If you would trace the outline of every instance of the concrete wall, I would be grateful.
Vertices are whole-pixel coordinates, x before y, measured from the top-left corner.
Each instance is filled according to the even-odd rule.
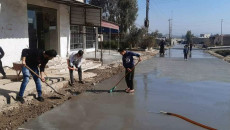
[[[70,8],[69,7],[64,5],[61,5],[59,6],[60,10],[60,26],[59,24],[60,28],[60,53],[61,57],[65,57],[69,55],[70,51],[70,23],[69,19],[70,15],[69,12]]]
[[[223,38],[223,45],[226,46],[230,46],[230,35],[224,35]]]
[[[75,1],[83,2],[84,4],[84,0],[77,0]]]
[[[29,46],[28,31],[27,12],[27,0],[0,0],[1,7],[0,16],[0,46],[4,49],[5,53],[5,55],[2,60],[3,64],[3,66],[12,66],[12,62],[17,61],[19,61],[21,56],[21,52],[23,48],[27,48]]]
[[[70,7],[62,4],[59,4],[47,1],[41,0],[28,0],[28,4],[31,4],[40,6],[45,7],[52,8],[57,10],[57,16],[58,40],[58,46],[57,44],[55,48],[60,56],[62,57],[66,57],[68,55],[70,48],[70,24],[69,20],[70,14],[69,15],[70,9]]]
[[[193,38],[192,41],[193,39],[193,44],[199,44],[203,43],[207,45],[211,44],[211,43],[209,38]]]
[[[12,63],[20,60],[21,54],[22,49],[30,47],[29,46],[28,29],[27,4],[35,5],[50,8],[56,9],[57,11],[57,18],[58,40],[58,44],[53,47],[53,48],[57,49],[58,55],[59,53],[62,57],[66,57],[67,53],[69,50],[70,27],[69,18],[69,6],[64,5],[51,2],[43,0],[0,0],[1,9],[0,12],[0,45],[4,50],[5,51],[5,55],[2,60],[3,64],[3,66],[12,66]]]

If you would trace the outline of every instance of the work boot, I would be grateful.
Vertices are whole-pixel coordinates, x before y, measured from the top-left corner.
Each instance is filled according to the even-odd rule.
[[[23,97],[17,95],[16,100],[21,102],[23,105],[25,102],[25,101]]]
[[[82,81],[79,81],[79,83],[84,84],[86,82]]]
[[[2,79],[7,79],[6,75],[3,75]]]
[[[41,102],[44,102],[44,98],[42,97],[38,97],[37,100]]]

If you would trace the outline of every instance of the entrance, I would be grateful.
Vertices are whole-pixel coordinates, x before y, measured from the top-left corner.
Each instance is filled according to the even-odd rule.
[[[28,23],[29,41],[29,48],[34,49],[41,49],[45,50],[52,49],[58,50],[58,46],[57,27],[57,10],[33,5],[28,5]]]

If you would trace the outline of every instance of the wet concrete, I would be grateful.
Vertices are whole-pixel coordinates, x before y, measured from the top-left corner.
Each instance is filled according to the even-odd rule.
[[[202,130],[202,128],[193,125],[175,117],[158,114],[155,113],[162,110],[179,114],[209,126],[222,130],[230,130],[230,82],[229,77],[230,73],[229,64],[211,56],[205,53],[201,50],[193,50],[192,57],[188,61],[184,61],[182,51],[181,46],[176,46],[175,49],[169,49],[165,57],[157,57],[143,62],[136,67],[135,86],[136,90],[135,94],[128,94],[122,91],[125,89],[125,82],[123,82],[116,88],[120,91],[109,94],[107,90],[111,88],[124,74],[117,75],[96,86],[94,91],[89,91],[78,96],[58,107],[23,125],[20,128],[41,130],[39,129],[75,129],[88,130],[92,129],[97,130],[105,129],[116,130],[126,130],[132,129],[137,130],[141,129],[150,130],[154,129],[159,130]]]

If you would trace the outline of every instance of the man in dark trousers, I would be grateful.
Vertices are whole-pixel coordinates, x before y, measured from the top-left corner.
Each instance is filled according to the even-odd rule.
[[[41,83],[40,79],[41,78],[43,83],[45,80],[45,75],[44,73],[45,67],[49,60],[54,59],[52,58],[56,57],[57,53],[55,50],[50,50],[44,51],[37,49],[23,49],[22,52],[22,60],[23,68],[22,66],[23,79],[18,96],[17,95],[17,100],[23,103],[25,102],[23,96],[25,89],[29,81],[30,73],[33,77],[34,81],[36,85],[36,89],[38,94],[37,100],[43,102],[44,100],[44,98],[42,96],[42,92]],[[27,66],[33,70],[33,71],[39,75],[39,71],[38,67],[40,67],[40,73],[40,78],[33,74],[33,73],[28,70],[25,66]]]
[[[124,72],[127,74],[125,78],[126,79],[126,83],[128,88],[125,91],[128,93],[134,93],[134,90],[133,81],[135,69],[133,56],[139,57],[139,61],[138,59],[139,63],[141,60],[141,58],[139,54],[129,51],[127,51],[123,49],[119,49],[118,51],[122,56],[123,66],[124,66],[126,71]]]
[[[69,84],[70,86],[74,85],[74,79],[73,72],[74,70],[78,71],[79,81],[79,83],[84,84],[84,82],[82,80],[82,70],[81,65],[83,60],[83,56],[84,52],[81,50],[79,50],[76,54],[75,52],[70,55],[69,58],[68,60],[67,58],[67,63],[70,74],[70,80]],[[75,66],[75,70],[74,68]]]
[[[160,55],[164,55],[165,51],[165,48],[164,50],[165,47],[165,43],[166,45],[165,40],[162,40],[160,43]]]
[[[3,68],[1,59],[2,59],[5,53],[4,52],[2,48],[0,46],[0,72],[3,76],[2,79],[6,79],[6,77],[7,79],[6,74]]]
[[[192,43],[188,44],[190,45],[190,54],[192,51],[193,44]]]
[[[185,45],[183,50],[184,56],[184,60],[188,61],[186,60],[188,60],[187,55],[188,57],[188,45]]]

